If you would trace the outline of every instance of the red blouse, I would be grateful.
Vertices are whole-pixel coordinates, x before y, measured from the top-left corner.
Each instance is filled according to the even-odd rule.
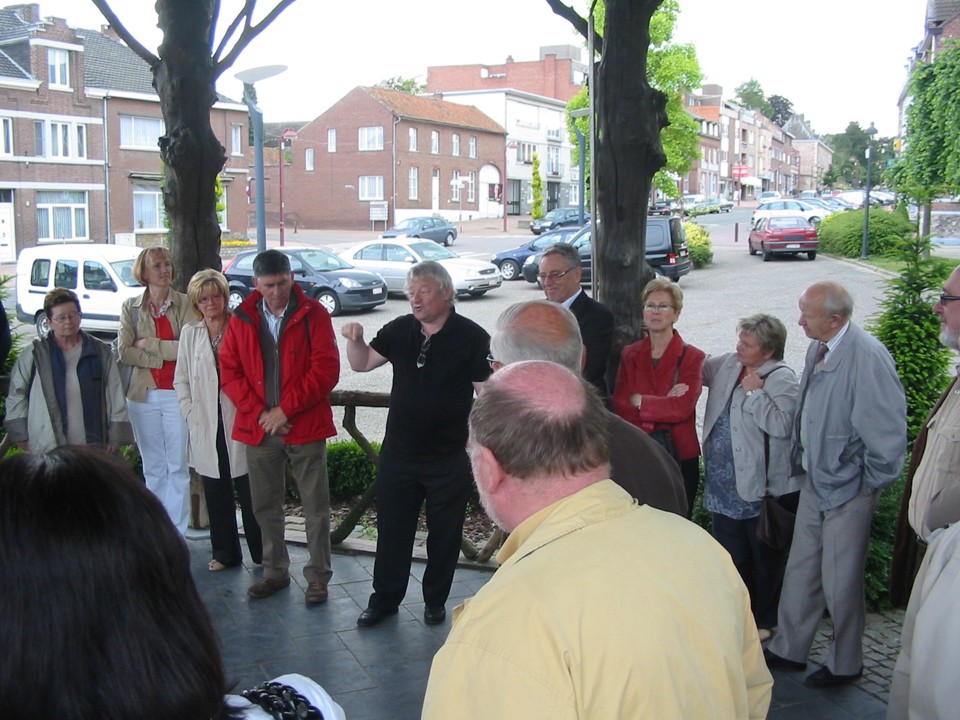
[[[173,383],[175,371],[176,361],[164,361],[161,368],[151,368],[151,373],[156,384],[157,389],[170,390],[174,390]],[[155,318],[156,337],[160,340],[176,340],[169,318],[165,314]]]

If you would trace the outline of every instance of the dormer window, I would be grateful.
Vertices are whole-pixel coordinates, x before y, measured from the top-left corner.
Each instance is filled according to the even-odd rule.
[[[52,88],[70,88],[69,65],[69,55],[66,50],[50,48],[47,52],[48,66],[48,85]]]

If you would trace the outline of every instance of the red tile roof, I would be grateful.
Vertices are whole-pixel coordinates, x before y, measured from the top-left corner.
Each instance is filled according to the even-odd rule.
[[[506,134],[504,128],[475,107],[445,101],[432,97],[425,97],[388,89],[373,87],[362,87],[361,89],[403,119],[425,121],[452,126],[467,128],[495,133]]]

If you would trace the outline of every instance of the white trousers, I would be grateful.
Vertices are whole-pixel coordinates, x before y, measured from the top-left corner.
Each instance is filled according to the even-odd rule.
[[[148,390],[146,402],[127,401],[129,419],[133,428],[134,436],[142,458],[143,472],[147,487],[156,495],[166,510],[171,520],[181,534],[185,534],[188,526],[190,505],[189,490],[190,481],[186,453],[188,432],[187,425],[180,412],[176,390]]]

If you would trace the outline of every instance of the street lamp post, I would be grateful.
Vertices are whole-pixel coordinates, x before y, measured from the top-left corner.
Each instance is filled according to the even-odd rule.
[[[873,137],[878,132],[873,122],[871,122],[869,127],[865,132],[868,138],[865,154],[866,160],[866,186],[864,200],[864,218],[861,253],[860,259],[868,259],[868,253],[870,200],[871,178],[871,145]]]
[[[578,142],[579,150],[579,201],[578,205],[579,215],[579,224],[582,226],[585,220],[584,205],[585,185],[585,154],[586,150],[585,137],[575,122],[573,125]],[[590,113],[590,107],[570,111],[571,118],[589,117]]]
[[[296,132],[291,129],[286,129],[280,136],[279,151],[279,203],[280,207],[279,214],[279,242],[280,246],[284,246],[285,242],[285,215],[283,170],[284,164],[284,156],[286,141],[295,139],[297,136]]]
[[[257,236],[257,246],[258,252],[266,251],[266,237],[264,195],[263,132],[263,115],[255,100],[254,83],[281,73],[288,68],[283,65],[273,65],[253,68],[235,74],[235,78],[241,81],[244,85],[243,99],[248,108],[254,135],[255,177]]]

